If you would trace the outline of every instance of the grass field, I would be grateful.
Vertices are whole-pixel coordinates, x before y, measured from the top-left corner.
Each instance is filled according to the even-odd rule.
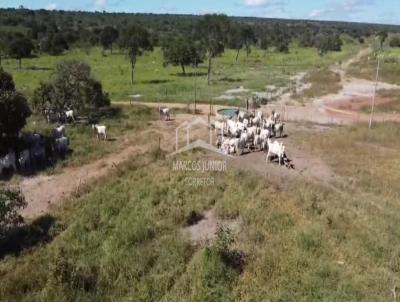
[[[336,189],[305,183],[299,180],[283,191],[264,178],[228,168],[227,173],[217,175],[215,185],[210,187],[191,187],[184,184],[185,172],[171,171],[171,163],[163,159],[159,152],[153,152],[131,161],[128,165],[86,191],[54,215],[55,223],[45,234],[46,242],[17,257],[9,256],[0,263],[0,275],[2,279],[0,294],[4,301],[38,301],[42,300],[75,301],[319,301],[392,301],[391,289],[399,285],[400,259],[399,163],[400,132],[395,124],[378,126],[369,132],[362,125],[348,129],[338,128],[320,136],[306,132],[296,132],[296,138],[301,146],[320,155],[329,162],[344,182]],[[192,212],[200,213],[214,207],[219,217],[241,217],[241,231],[235,236],[233,245],[225,247],[222,254],[220,247],[224,237],[219,238],[211,247],[192,246],[180,229],[187,224]],[[231,257],[241,252],[245,260],[240,266]],[[184,155],[183,160],[204,158],[202,153]],[[40,224],[35,224],[37,234],[42,234]]]
[[[341,82],[340,75],[330,70],[326,69],[320,69],[318,70],[313,70],[305,77],[304,81],[312,85],[310,88],[305,90],[296,96],[295,98],[303,101],[312,100],[312,99],[330,94],[337,93],[342,87]]]
[[[40,81],[47,81],[57,63],[70,59],[82,60],[90,64],[96,78],[102,82],[106,90],[114,101],[129,101],[129,95],[139,94],[143,96],[139,100],[146,101],[179,102],[192,102],[194,98],[194,73],[198,73],[197,84],[197,99],[206,102],[223,94],[226,90],[241,86],[259,91],[265,91],[265,85],[289,86],[289,77],[299,71],[307,71],[337,63],[344,60],[354,54],[360,46],[356,44],[346,44],[341,52],[332,52],[323,57],[319,56],[316,49],[306,48],[300,48],[293,45],[289,54],[262,51],[255,48],[247,59],[243,52],[235,63],[236,52],[228,49],[223,56],[215,59],[213,63],[213,85],[208,86],[206,79],[206,65],[202,63],[196,72],[193,68],[187,68],[187,76],[181,76],[181,68],[171,66],[163,67],[162,51],[158,48],[138,59],[135,75],[135,84],[131,85],[129,60],[125,54],[109,54],[103,55],[101,49],[95,48],[88,50],[73,50],[61,56],[54,56],[42,55],[36,58],[23,60],[23,68],[19,71],[17,61],[11,59],[3,60],[3,67],[14,76],[18,89],[30,96]],[[228,102],[239,103],[233,100]]]
[[[103,116],[100,123],[107,126],[107,134],[110,140],[99,142],[93,130],[90,125],[67,125],[66,131],[67,135],[70,140],[70,148],[74,152],[64,160],[59,162],[56,166],[48,171],[53,173],[55,169],[66,166],[79,166],[98,159],[117,150],[118,146],[122,144],[118,140],[122,139],[125,134],[129,133],[132,137],[136,135],[136,143],[140,143],[139,131],[144,129],[148,126],[149,122],[158,118],[156,110],[143,106],[129,106],[119,107],[115,105],[103,112]],[[47,124],[42,116],[35,116],[29,119],[27,125],[22,131],[26,133],[39,133],[51,136],[55,125]]]
[[[393,48],[387,47],[384,51],[384,58],[381,62],[380,73],[380,81],[386,82],[394,84],[398,84],[400,81],[400,48]],[[360,61],[355,63],[350,66],[349,73],[351,75],[358,78],[368,79],[369,80],[374,81],[376,76],[377,60],[371,56],[369,61],[368,56],[364,56]]]

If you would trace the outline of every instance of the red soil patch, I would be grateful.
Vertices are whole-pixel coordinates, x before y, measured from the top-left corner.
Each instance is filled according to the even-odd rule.
[[[372,97],[358,97],[360,98],[355,98],[348,101],[347,100],[330,102],[329,105],[332,109],[333,108],[341,110],[355,111],[357,112],[363,109],[372,105]],[[377,96],[375,100],[375,106],[383,105],[392,101],[390,98],[386,98]]]

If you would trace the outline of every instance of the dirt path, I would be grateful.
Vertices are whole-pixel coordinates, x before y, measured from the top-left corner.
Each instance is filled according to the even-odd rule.
[[[154,147],[158,145],[158,138],[161,136],[162,148],[170,148],[170,142],[174,142],[175,129],[175,125],[189,118],[189,115],[179,115],[178,120],[166,123],[162,121],[153,122],[149,129],[141,132],[140,135],[144,136],[148,135],[149,139],[145,144],[135,144],[135,136],[129,135],[116,138],[120,143],[120,150],[92,163],[78,167],[64,168],[60,174],[50,175],[40,174],[36,176],[23,178],[20,183],[19,186],[27,201],[27,207],[22,211],[22,215],[26,218],[30,219],[35,218],[50,211],[52,209],[59,206],[62,202],[75,194],[83,187],[102,177],[106,176],[111,170],[115,169],[129,159],[136,155],[142,154]]]
[[[284,106],[281,104],[286,104],[291,102],[288,96],[278,101],[278,105],[270,105],[263,107],[267,111],[275,110],[283,113],[285,120],[294,121],[308,121],[313,123],[326,124],[349,124],[369,121],[369,115],[359,112],[354,112],[352,108],[359,108],[371,104],[375,83],[371,81],[349,77],[347,71],[351,65],[370,53],[371,49],[367,48],[359,51],[356,56],[346,61],[340,66],[335,65],[331,67],[331,70],[339,74],[341,79],[342,88],[338,93],[323,96],[304,106]],[[395,121],[400,123],[400,116],[395,114],[381,113],[377,113],[373,116],[375,122]],[[387,90],[400,89],[400,85],[395,85],[382,82],[377,82],[377,91],[382,90]],[[388,101],[378,97],[376,100],[378,105]]]

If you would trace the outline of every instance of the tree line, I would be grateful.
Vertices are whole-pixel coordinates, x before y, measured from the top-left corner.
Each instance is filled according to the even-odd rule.
[[[125,51],[129,56],[131,66],[133,71],[138,57],[145,51],[161,46],[164,51],[165,64],[172,64],[180,66],[185,74],[185,66],[197,64],[207,59],[208,69],[212,67],[212,59],[222,53],[224,48],[236,49],[238,58],[243,49],[247,57],[251,52],[251,48],[255,46],[265,50],[272,48],[280,52],[290,52],[290,42],[297,41],[302,47],[316,47],[321,55],[329,51],[337,51],[341,49],[341,35],[346,34],[362,42],[365,38],[378,32],[400,32],[400,27],[384,25],[350,23],[250,18],[230,17],[222,15],[209,15],[203,16],[177,15],[137,14],[95,12],[78,12],[21,9],[0,9],[0,64],[3,56],[18,59],[20,67],[23,58],[42,54],[59,55],[72,47],[87,48],[100,45],[106,51],[112,53],[115,48]]]

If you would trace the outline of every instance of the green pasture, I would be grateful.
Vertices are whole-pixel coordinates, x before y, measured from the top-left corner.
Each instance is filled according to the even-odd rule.
[[[383,58],[381,61],[379,79],[381,81],[396,84],[400,84],[400,48],[396,48],[384,47]],[[365,56],[359,61],[350,66],[350,74],[356,77],[370,80],[375,82],[376,75],[377,63],[377,59],[371,55],[369,56]]]
[[[1,287],[0,294],[4,301],[392,301],[392,288],[400,283],[399,188],[398,154],[391,148],[398,147],[399,132],[395,125],[387,124],[368,131],[364,126],[332,130],[320,137],[310,132],[296,132],[296,138],[303,148],[321,155],[330,163],[343,182],[330,187],[300,181],[289,185],[283,190],[259,175],[237,171],[229,166],[227,173],[205,173],[195,174],[172,170],[172,161],[164,160],[162,152],[155,150],[130,161],[101,182],[83,190],[62,209],[40,219],[10,235],[9,241],[3,241],[2,250],[6,257],[0,262]],[[240,232],[233,235],[234,244],[227,244],[226,234],[210,245],[192,245],[182,230],[195,217],[212,207],[219,218],[240,218]],[[185,184],[186,176],[215,177],[215,185],[206,187],[192,187]],[[204,160],[205,153],[194,152],[182,156],[181,160]],[[382,148],[378,154],[374,145]]]
[[[224,55],[215,59],[213,63],[212,85],[208,87],[206,78],[207,66],[202,63],[197,69],[187,68],[187,75],[183,77],[180,67],[168,66],[164,68],[161,48],[157,48],[152,52],[146,54],[138,59],[135,74],[134,85],[131,84],[131,72],[129,58],[123,53],[105,53],[99,48],[85,49],[74,49],[61,56],[50,56],[44,54],[34,58],[22,60],[22,70],[18,69],[18,62],[13,59],[3,59],[3,67],[12,74],[19,90],[30,96],[41,81],[47,81],[51,75],[56,64],[65,60],[81,60],[90,64],[95,77],[103,83],[104,89],[110,94],[112,101],[129,101],[131,95],[142,95],[136,100],[159,102],[193,102],[196,82],[197,90],[197,100],[207,102],[223,94],[227,90],[241,86],[257,91],[265,91],[265,85],[274,85],[280,87],[289,85],[289,77],[300,71],[308,71],[317,69],[341,62],[355,54],[359,48],[358,44],[346,43],[341,52],[332,52],[322,57],[318,53],[316,49],[308,48],[300,48],[293,44],[288,54],[253,49],[249,57],[242,51],[237,62],[235,61],[236,51],[232,50],[227,50]],[[236,99],[229,101],[219,101],[229,103],[237,103]]]

